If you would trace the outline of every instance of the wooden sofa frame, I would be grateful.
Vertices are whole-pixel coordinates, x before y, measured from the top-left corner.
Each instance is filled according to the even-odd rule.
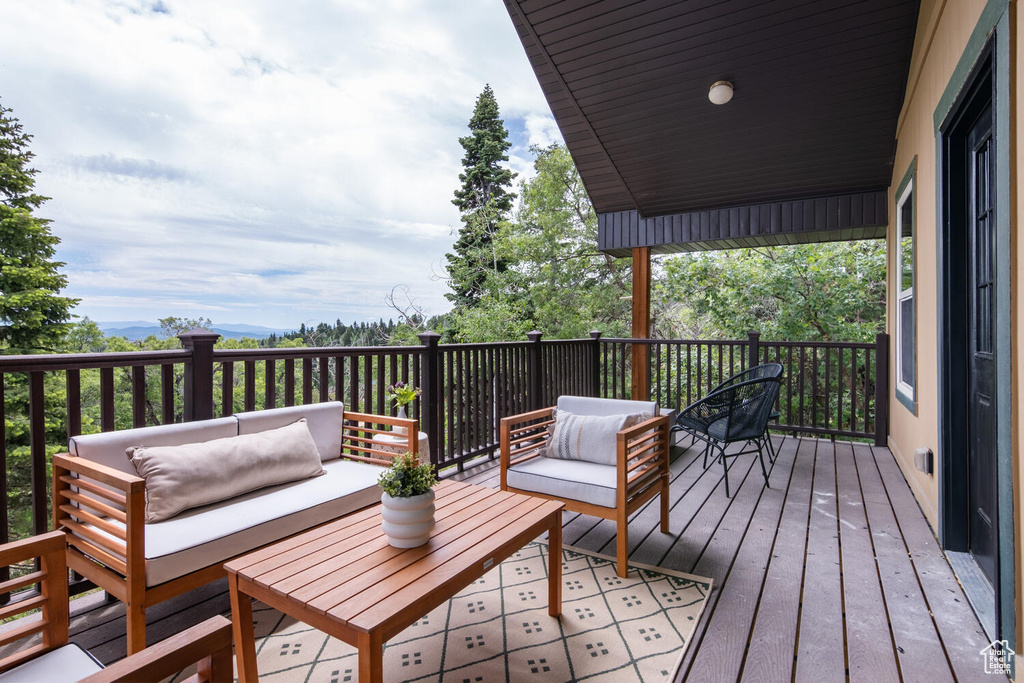
[[[40,608],[41,619],[29,619],[2,635],[0,646],[12,643],[37,633],[41,633],[41,642],[27,647],[0,660],[0,671],[7,671],[69,643],[69,611],[66,554],[66,535],[58,530],[50,533],[0,546],[0,566],[9,566],[39,557],[39,570],[0,584],[0,591],[7,592],[39,583],[40,595],[11,603],[0,610],[0,616],[6,618]],[[216,616],[171,637],[133,656],[119,661],[81,680],[87,683],[111,683],[117,681],[161,680],[178,672],[190,663],[198,663],[198,672],[192,680],[225,683],[233,680],[231,622],[221,616]]]
[[[628,571],[628,519],[631,514],[660,493],[661,532],[669,534],[669,417],[658,416],[618,432],[616,438],[616,466],[617,470],[616,507],[610,508],[590,503],[512,487],[507,484],[507,472],[509,468],[540,456],[550,439],[548,427],[554,423],[553,414],[554,406],[518,415],[502,418],[500,426],[500,489],[563,502],[567,510],[611,520],[616,523],[616,565],[618,576],[625,577]]]
[[[68,566],[126,604],[128,654],[138,652],[146,646],[145,610],[149,607],[226,576],[222,561],[149,588],[146,584],[145,538],[145,480],[87,459],[66,454],[53,455],[53,528],[66,531]],[[342,445],[342,458],[388,467],[395,454],[372,440],[375,435],[395,434],[380,427],[405,427],[409,451],[418,456],[418,426],[417,420],[345,411]],[[124,527],[108,522],[105,517],[121,522]]]

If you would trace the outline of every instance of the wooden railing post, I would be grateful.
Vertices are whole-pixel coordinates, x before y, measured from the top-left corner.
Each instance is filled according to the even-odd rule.
[[[191,353],[190,359],[184,365],[184,407],[183,418],[185,422],[213,418],[213,383],[214,369],[213,356],[214,344],[220,338],[219,334],[203,328],[197,328],[178,335],[183,347]]]
[[[592,341],[590,347],[590,372],[591,376],[590,385],[590,395],[594,397],[601,397],[600,373],[601,363],[601,345],[600,338],[602,333],[597,330],[593,330],[589,334]]]
[[[759,358],[760,354],[760,343],[759,345],[760,332],[756,331],[749,331],[748,333],[749,353],[748,368],[753,368],[760,364]]]
[[[441,428],[443,420],[441,412],[442,406],[440,371],[441,366],[439,348],[440,335],[436,332],[428,331],[417,336],[425,348],[421,368],[420,388],[422,392],[420,398],[420,429],[428,434],[430,462],[436,466],[440,464]]]
[[[541,341],[542,335],[541,331],[533,330],[526,335],[531,344],[529,348],[528,359],[528,380],[527,384],[529,393],[528,404],[531,410],[536,410],[544,407],[543,402],[543,385],[541,351]]]
[[[875,399],[874,403],[875,433],[875,445],[879,447],[887,446],[889,422],[889,412],[888,408],[889,396],[889,335],[885,333],[877,333],[875,343]]]

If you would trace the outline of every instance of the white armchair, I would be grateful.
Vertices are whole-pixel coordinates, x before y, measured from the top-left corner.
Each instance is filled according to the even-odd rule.
[[[615,521],[617,532],[617,573],[624,578],[628,571],[628,517],[655,496],[661,495],[661,531],[668,534],[669,448],[669,418],[658,414],[657,403],[570,396],[561,396],[556,406],[501,419],[500,489],[562,501],[566,509]]]

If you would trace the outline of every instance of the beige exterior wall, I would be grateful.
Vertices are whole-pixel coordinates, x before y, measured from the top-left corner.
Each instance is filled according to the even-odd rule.
[[[937,532],[939,497],[937,474],[925,475],[914,468],[913,451],[923,445],[938,454],[938,387],[936,218],[937,206],[936,141],[933,114],[987,2],[983,0],[922,0],[921,8],[906,97],[897,130],[898,143],[890,194],[888,331],[892,337],[890,387],[896,387],[896,297],[898,293],[898,237],[895,233],[895,193],[908,168],[916,160],[915,190],[916,342],[916,416],[891,394],[889,444],[929,521]],[[1016,47],[1017,36],[1024,33],[1024,16],[1015,0],[1011,0],[1011,105],[1011,140],[999,142],[1010,145],[1011,175],[1011,316],[1012,414],[1016,566],[1015,589],[1018,652],[1024,639],[1024,581],[1021,574],[1024,567],[1024,511],[1020,502],[1024,488],[1024,404],[1020,397],[1024,381],[1024,353],[1019,340],[1024,339],[1024,307],[1020,302],[1024,294],[1018,274],[1024,273],[1024,245],[1018,236],[1017,217],[1020,196],[1024,193],[1024,180],[1018,170],[1024,168],[1024,146],[1017,145],[1016,134],[1022,124],[1016,105],[1024,89],[1024,54]]]
[[[922,0],[906,98],[897,129],[898,142],[889,201],[889,286],[888,331],[892,338],[890,386],[896,387],[896,297],[899,287],[898,240],[895,234],[895,193],[906,172],[916,159],[915,194],[915,235],[916,383],[916,416],[895,398],[890,403],[890,447],[934,530],[938,529],[938,473],[927,475],[915,469],[913,455],[915,448],[926,447],[938,454],[938,384],[936,210],[936,146],[933,115],[987,0]]]

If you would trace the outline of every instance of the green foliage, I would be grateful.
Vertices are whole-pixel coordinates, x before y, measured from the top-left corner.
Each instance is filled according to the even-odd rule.
[[[433,465],[429,462],[419,463],[416,457],[410,453],[406,453],[395,458],[391,466],[380,475],[377,484],[392,498],[409,497],[426,493],[438,482]]]
[[[508,265],[498,257],[493,241],[502,221],[511,209],[515,194],[508,191],[516,174],[501,164],[508,162],[507,151],[511,145],[492,90],[488,84],[478,98],[469,125],[471,134],[458,140],[466,152],[462,160],[463,170],[459,177],[462,184],[456,191],[453,202],[462,212],[462,225],[452,253],[446,255],[447,267],[452,293],[445,296],[455,304],[456,311],[477,306],[485,293],[488,276],[503,272]]]
[[[58,295],[67,284],[67,278],[58,271],[65,263],[52,260],[60,240],[49,231],[49,220],[35,217],[32,213],[48,199],[32,192],[37,171],[28,166],[34,155],[27,148],[32,136],[23,132],[22,126],[9,110],[0,105],[0,353],[27,353],[56,350],[66,331],[71,312],[78,300]]]
[[[529,330],[540,329],[547,338],[582,338],[595,328],[608,335],[619,336],[628,335],[630,322],[631,271],[628,260],[614,258],[597,252],[597,218],[571,157],[564,146],[556,145],[546,148],[534,148],[536,175],[520,186],[521,201],[514,219],[501,223],[494,239],[495,258],[509,265],[505,270],[484,272],[478,306],[470,308],[455,308],[448,321],[452,329],[449,339],[457,342],[521,341]]]
[[[654,284],[659,336],[670,338],[742,338],[749,331],[760,331],[765,339],[807,341],[836,341],[869,342],[884,328],[886,268],[884,240],[864,241],[693,253],[664,259],[662,272]]]

